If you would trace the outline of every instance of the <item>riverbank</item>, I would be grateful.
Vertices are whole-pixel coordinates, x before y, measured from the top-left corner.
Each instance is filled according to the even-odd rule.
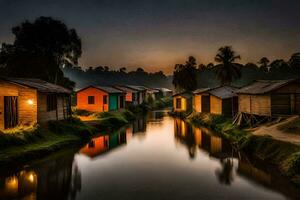
[[[264,161],[277,167],[283,175],[288,177],[292,182],[300,186],[300,146],[288,142],[277,140],[270,136],[262,135],[255,135],[250,132],[246,130],[233,125],[231,119],[226,118],[222,116],[209,114],[191,114],[186,120],[194,125],[203,126],[207,127],[220,134],[227,139],[242,151],[249,155]]]
[[[77,145],[89,140],[90,137],[97,133],[96,129],[85,124],[78,119],[74,118],[69,119],[61,121],[50,121],[47,126],[37,126],[29,127],[22,129],[14,130],[10,130],[10,132],[0,133],[0,165],[11,164],[16,164],[25,162],[29,160],[37,159],[56,151],[60,149],[65,148],[69,146]]]
[[[134,114],[129,111],[123,110],[125,111],[115,112],[99,113],[94,116],[97,120],[84,122],[76,117],[67,120],[57,121],[50,121],[47,125],[41,126],[36,126],[14,129],[0,133],[0,165],[17,164],[26,162],[30,160],[39,159],[54,152],[67,147],[79,145],[89,141],[91,137],[99,133],[99,131],[110,130],[115,130],[132,122],[135,118]]]

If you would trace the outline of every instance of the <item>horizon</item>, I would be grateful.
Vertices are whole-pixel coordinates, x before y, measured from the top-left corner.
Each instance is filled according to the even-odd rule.
[[[34,0],[23,2],[1,1],[0,6],[6,8],[0,15],[0,42],[12,43],[14,38],[10,29],[27,19],[31,21],[40,16],[50,16],[66,23],[69,28],[74,28],[82,40],[83,48],[83,53],[79,61],[79,65],[86,69],[91,66],[112,66],[112,70],[124,66],[130,71],[140,67],[150,72],[161,71],[170,76],[176,63],[184,63],[188,56],[194,56],[198,63],[212,63],[219,47],[226,45],[231,46],[242,58],[241,63],[251,62],[256,63],[260,58],[265,56],[272,60],[277,58],[286,60],[294,53],[299,51],[300,38],[298,37],[300,29],[297,24],[300,14],[296,9],[300,7],[300,2],[291,0],[283,4],[279,1],[258,1],[244,2],[232,1],[228,2],[216,1],[198,1],[192,0],[187,2],[179,1],[116,1],[91,1],[86,2],[74,1],[47,1],[41,2]]]

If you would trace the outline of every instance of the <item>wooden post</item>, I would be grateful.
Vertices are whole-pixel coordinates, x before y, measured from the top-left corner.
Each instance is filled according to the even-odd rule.
[[[294,114],[295,112],[295,101],[296,103],[295,98],[295,94],[291,94],[290,97],[291,102],[290,100],[291,106],[291,114]]]

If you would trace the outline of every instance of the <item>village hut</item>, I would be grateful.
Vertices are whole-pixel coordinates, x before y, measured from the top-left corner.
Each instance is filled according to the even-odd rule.
[[[87,87],[82,89],[76,92],[77,100],[77,109],[88,110],[86,111],[97,112],[102,112],[113,111],[124,108],[125,106],[125,93],[122,91],[112,87],[100,86],[89,86]]]
[[[175,112],[183,112],[188,113],[192,112],[193,108],[192,97],[193,97],[192,93],[188,92],[183,92],[181,93],[180,93],[173,95],[173,107]]]
[[[276,116],[283,116],[287,115],[300,114],[300,83],[299,79],[289,79],[287,80],[258,80],[247,86],[240,89],[236,91],[238,95],[239,105],[239,112],[250,115],[267,116],[267,117]]]
[[[199,88],[193,92],[193,107],[196,112],[201,113],[210,113],[210,97],[209,93],[206,92],[211,89],[209,88]]]
[[[146,97],[147,88],[143,86],[129,85],[124,85],[124,87],[126,87],[130,89],[135,90],[137,93],[137,98],[138,104],[141,104],[145,101]]]
[[[126,107],[128,107],[130,105],[138,105],[138,91],[124,86],[118,85],[119,86],[115,86],[113,87],[124,92],[125,94],[125,99]]]
[[[237,88],[230,86],[219,86],[221,87],[211,88],[212,89],[208,88],[199,89],[193,92],[194,94],[194,110],[197,112],[209,113],[228,116],[234,116],[237,114],[238,110],[238,98],[236,93],[234,92],[238,89]]]
[[[37,124],[35,123],[42,124],[50,120],[60,120],[69,118],[71,115],[71,91],[60,86],[38,79],[12,78],[0,78],[0,130],[12,128],[20,126],[27,126]]]
[[[168,97],[172,97],[173,91],[167,88],[154,88],[159,91],[156,95],[158,96],[156,98]]]

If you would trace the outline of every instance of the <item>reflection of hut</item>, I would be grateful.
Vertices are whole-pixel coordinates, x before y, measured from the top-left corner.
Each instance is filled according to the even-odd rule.
[[[96,138],[91,139],[91,141],[84,147],[80,150],[80,153],[84,154],[90,157],[91,158],[93,158],[98,155],[108,150],[109,146],[109,136],[107,135],[103,136],[100,136]]]
[[[132,127],[133,130],[132,131],[133,133],[144,132],[146,131],[146,119],[143,117],[141,117],[137,119],[133,122]]]
[[[239,112],[249,114],[263,116],[291,115],[292,114],[300,114],[300,80],[290,79],[288,80],[260,80],[253,83],[237,91],[239,98]]]
[[[1,182],[4,181],[2,188],[0,188],[0,199],[14,199],[19,198],[26,199],[28,198],[36,192],[37,186],[37,176],[35,172],[33,171],[27,171],[23,170],[23,171],[9,177],[3,178],[5,179],[0,179]]]
[[[188,113],[192,112],[193,108],[192,101],[192,94],[187,92],[183,92],[185,93],[180,93],[173,95],[173,107],[175,112],[184,112]]]
[[[271,180],[271,175],[262,170],[259,169],[253,166],[250,162],[243,160],[239,160],[238,165],[238,173],[255,180],[261,183],[269,185],[270,184],[272,179]]]
[[[221,137],[211,136],[211,144],[210,153],[214,155],[215,155],[222,152],[222,139],[220,138]]]

